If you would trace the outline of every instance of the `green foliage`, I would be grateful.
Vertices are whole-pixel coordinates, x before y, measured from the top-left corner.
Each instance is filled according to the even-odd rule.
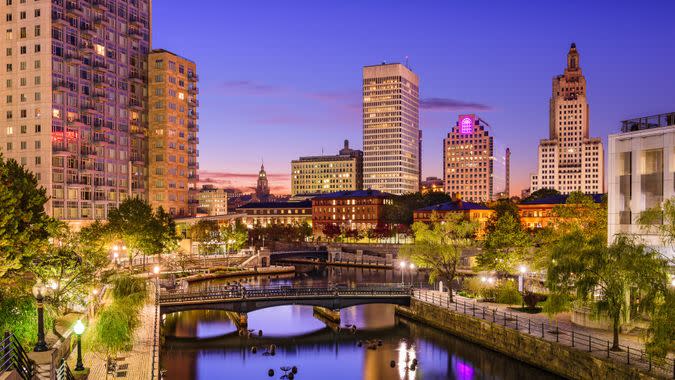
[[[21,271],[47,242],[49,225],[54,221],[44,212],[44,205],[47,201],[45,188],[39,187],[36,177],[13,159],[5,160],[0,155],[0,280],[8,278]]]
[[[646,351],[649,356],[656,359],[661,360],[665,358],[669,351],[673,351],[675,347],[675,291],[669,290],[656,299],[655,306],[655,310],[652,316],[650,324],[647,333]]]
[[[228,242],[228,249],[232,251],[238,251],[243,248],[244,248],[248,240],[248,231],[246,227],[239,222],[238,222],[233,225],[225,227],[221,230],[221,235],[224,242]],[[311,233],[311,226],[310,228],[310,235]],[[304,226],[301,226],[302,229]]]
[[[130,319],[125,308],[119,307],[113,304],[101,310],[95,323],[90,341],[86,342],[96,351],[104,353],[108,357],[112,357],[121,352],[131,349],[133,341],[133,330],[130,326]]]
[[[637,221],[643,231],[647,233],[660,235],[663,245],[673,247],[675,244],[675,198],[663,200],[661,205],[644,211],[638,216]],[[675,265],[671,257],[670,259],[671,265]]]
[[[9,295],[2,293],[0,296],[0,332],[9,331],[14,334],[25,349],[32,350],[32,348],[37,341],[37,308],[35,298],[31,295]],[[45,308],[45,326],[52,326],[54,314],[51,308]]]
[[[520,223],[520,216],[518,206],[515,202],[509,198],[504,199],[500,199],[493,203],[490,208],[494,210],[494,212],[490,217],[487,222],[485,228],[487,234],[491,233],[495,231],[497,223],[499,219],[506,215],[510,215],[519,225]]]
[[[523,229],[519,219],[514,218],[511,212],[504,212],[493,224],[492,231],[486,235],[483,244],[483,249],[477,258],[477,263],[480,268],[486,270],[492,270],[503,273],[513,273],[517,271],[518,266],[530,262],[531,252],[531,240],[529,235]]]
[[[341,230],[340,226],[334,223],[329,223],[324,226],[322,230],[323,235],[327,237],[326,238],[330,240],[334,240],[336,238],[341,235]]]
[[[190,238],[199,244],[199,249],[202,254],[216,254],[221,252],[221,241],[220,228],[217,221],[205,219],[202,219],[190,227]]]
[[[259,225],[248,231],[248,235],[252,242],[262,242],[262,238],[264,237],[266,242],[273,242],[296,243],[303,242],[313,233],[308,223],[304,222],[300,224],[271,224],[263,227]]]
[[[479,277],[476,276],[467,278],[462,282],[462,286],[465,291],[473,297],[490,298],[490,289],[492,286],[484,282],[479,278]]]
[[[53,286],[45,301],[64,313],[70,304],[83,304],[90,290],[97,282],[97,273],[108,261],[107,254],[98,236],[101,233],[90,229],[84,229],[79,233],[72,232],[65,223],[59,222],[53,224],[52,232],[52,244],[46,246],[41,255],[35,257],[33,261],[33,273],[45,283]]]
[[[527,197],[521,200],[524,201],[529,201],[536,200],[547,197],[555,195],[560,195],[560,194],[557,190],[548,188],[544,188],[537,190],[532,193]]]
[[[414,244],[403,246],[400,253],[402,257],[407,257],[419,267],[428,269],[430,276],[429,281],[432,283],[438,280],[442,280],[449,286],[456,276],[457,269],[463,249],[473,246],[474,238],[479,225],[475,222],[469,221],[460,214],[447,214],[444,220],[440,220],[435,216],[430,224],[415,222],[412,227],[415,238]]]
[[[112,291],[112,295],[115,302],[131,301],[133,303],[137,305],[143,303],[147,296],[147,284],[142,278],[136,277],[126,274],[121,274],[112,279],[112,283],[113,287]]]
[[[413,222],[413,214],[414,210],[432,205],[451,201],[452,199],[448,194],[440,192],[430,192],[423,195],[419,192],[395,196],[392,204],[384,206],[383,215],[383,219],[386,224],[394,224],[411,225]]]
[[[124,241],[131,260],[136,254],[151,255],[169,252],[176,249],[178,242],[175,225],[172,218],[160,207],[155,213],[147,201],[136,197],[126,199],[116,208],[111,209],[108,214],[108,222],[106,226],[106,230],[110,237],[114,239]]]
[[[517,284],[512,280],[504,280],[499,283],[495,288],[495,299],[497,303],[505,304],[509,305],[520,304],[524,301],[521,294],[518,290]]]
[[[612,322],[614,335],[613,349],[618,349],[618,335],[621,324],[626,318],[630,306],[628,302],[630,291],[640,292],[643,296],[641,303],[643,307],[656,298],[656,293],[662,291],[667,280],[666,263],[653,251],[623,235],[618,236],[613,244],[608,247],[601,241],[596,240],[603,234],[597,233],[591,241],[578,229],[574,229],[570,234],[561,238],[553,252],[548,270],[546,285],[552,293],[551,300],[574,296],[581,301],[592,302],[593,308],[599,313],[606,313]]]

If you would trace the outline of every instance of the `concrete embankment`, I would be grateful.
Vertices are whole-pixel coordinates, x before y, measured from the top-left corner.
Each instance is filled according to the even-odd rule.
[[[485,320],[449,310],[445,308],[413,299],[409,307],[396,307],[397,315],[423,323],[511,357],[570,379],[654,379],[658,378],[627,365],[596,357],[587,352],[535,337]]]
[[[189,282],[203,281],[215,279],[237,277],[265,275],[293,273],[295,273],[295,266],[271,266],[269,267],[263,267],[250,269],[226,271],[218,271],[211,273],[191,275],[180,279]]]

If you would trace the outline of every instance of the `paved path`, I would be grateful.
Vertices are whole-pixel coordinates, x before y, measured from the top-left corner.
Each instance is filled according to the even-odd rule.
[[[557,319],[560,332],[556,334],[555,322],[551,322],[545,313],[531,314],[510,309],[507,305],[500,304],[479,302],[475,299],[454,295],[455,303],[450,304],[447,302],[448,294],[432,290],[415,290],[415,298],[462,313],[498,323],[513,329],[551,341],[556,341],[563,345],[591,352],[595,356],[605,358],[609,356],[615,361],[639,366],[644,370],[649,368],[648,360],[639,353],[644,349],[644,343],[639,336],[628,334],[621,334],[619,339],[623,352],[608,351],[609,347],[608,342],[612,341],[612,331],[599,330],[576,325],[571,322],[569,313],[561,313]],[[673,373],[673,355],[669,354],[670,365],[665,365],[664,370],[672,379]]]
[[[151,296],[146,304],[141,311],[140,318],[140,324],[135,333],[133,347],[131,351],[123,353],[118,356],[118,369],[116,374],[106,374],[106,363],[104,355],[96,353],[90,352],[83,353],[83,361],[85,366],[91,370],[88,379],[93,380],[122,378],[136,380],[150,380],[153,362],[153,344],[155,328],[156,309],[155,304],[154,286],[150,287]],[[76,359],[76,350],[69,356],[68,363],[70,368],[74,370]]]

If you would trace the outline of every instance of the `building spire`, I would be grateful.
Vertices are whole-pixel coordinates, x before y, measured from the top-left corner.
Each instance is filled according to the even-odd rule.
[[[567,69],[570,70],[578,70],[579,68],[579,54],[576,48],[576,44],[572,41],[567,57]]]

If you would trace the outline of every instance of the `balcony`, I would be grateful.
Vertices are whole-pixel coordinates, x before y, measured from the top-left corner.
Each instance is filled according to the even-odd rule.
[[[67,144],[57,143],[56,143],[52,145],[52,151],[54,156],[72,156],[76,155],[76,152],[70,151]]]
[[[101,112],[97,110],[97,109],[94,104],[85,104],[81,106],[81,112],[83,112],[89,114],[96,115],[101,114]]]
[[[199,106],[199,102],[198,100],[193,98],[189,98],[188,101],[188,105],[191,107],[197,107]]]
[[[95,93],[93,96],[93,98],[94,102],[99,103],[104,103],[107,99],[107,97],[103,94],[99,93]]]
[[[82,63],[80,55],[76,53],[72,52],[68,53],[64,56],[64,60],[67,64],[72,65],[78,65]]]
[[[92,38],[96,37],[97,33],[97,31],[94,27],[90,26],[85,26],[81,27],[81,33],[91,38]]]
[[[133,99],[130,99],[128,104],[130,109],[138,111],[142,111],[143,109],[141,101],[131,98]]]
[[[100,146],[106,146],[113,143],[111,140],[104,136],[94,136],[93,140],[95,145]]]
[[[142,139],[146,138],[146,136],[144,132],[141,128],[132,128],[130,132],[131,132],[130,135],[134,138],[138,139]]]
[[[84,11],[82,7],[77,4],[69,2],[66,6],[67,13],[78,16],[84,16]]]
[[[69,25],[70,25],[68,18],[64,16],[60,17],[54,16],[53,15],[52,20],[54,26],[62,27],[66,27]]]
[[[108,68],[106,64],[102,62],[94,62],[93,65],[94,71],[99,74],[104,74],[107,72]]]
[[[146,23],[144,21],[137,17],[131,17],[130,20],[130,24],[135,27],[139,29],[142,29],[146,27]]]
[[[188,168],[195,169],[199,169],[199,164],[196,162],[188,162]]]
[[[188,131],[193,132],[198,132],[199,128],[197,123],[193,122],[188,122],[187,129],[188,127]]]
[[[199,180],[199,175],[193,174],[192,175],[188,175],[188,179],[189,181],[198,182]]]
[[[621,132],[624,133],[656,128],[671,126],[675,126],[675,111],[670,113],[667,113],[639,118],[627,120],[621,122]]]
[[[66,182],[68,186],[68,187],[75,188],[80,188],[88,186],[91,186],[86,180],[82,179],[68,179]]]
[[[93,149],[81,149],[80,151],[80,155],[85,158],[95,158],[96,156],[96,151]]]
[[[198,75],[194,73],[188,73],[188,80],[190,81],[197,82],[199,79]]]
[[[94,46],[93,44],[94,43],[82,41],[79,46],[81,50],[82,50],[88,53],[93,53],[94,51]]]
[[[53,85],[53,90],[55,91],[62,92],[69,91],[70,89],[66,81],[55,81]]]
[[[101,12],[104,12],[108,10],[108,8],[105,0],[94,0],[92,4],[93,8]]]
[[[195,120],[199,118],[199,116],[198,112],[190,112],[188,113],[188,117],[189,119],[193,119]]]
[[[145,159],[140,155],[133,154],[135,155],[131,155],[130,159],[132,163],[132,164],[139,165],[144,165],[145,163]]]
[[[97,26],[101,26],[105,27],[108,26],[109,22],[108,23],[108,18],[104,16],[96,16],[94,20],[94,24]]]
[[[188,94],[193,96],[198,94],[199,93],[199,89],[197,88],[198,87],[192,86],[188,88]]]
[[[129,38],[137,40],[141,40],[143,38],[143,34],[140,31],[132,29],[130,29],[129,28],[128,33]]]
[[[194,136],[190,136],[192,137],[188,137],[188,143],[191,144],[199,144],[199,138]]]
[[[103,79],[96,79],[95,77],[94,82],[94,87],[98,89],[107,89],[108,85],[106,81]]]
[[[137,72],[133,72],[129,75],[129,79],[133,82],[141,84],[144,84],[146,80],[146,77],[143,75]]]

